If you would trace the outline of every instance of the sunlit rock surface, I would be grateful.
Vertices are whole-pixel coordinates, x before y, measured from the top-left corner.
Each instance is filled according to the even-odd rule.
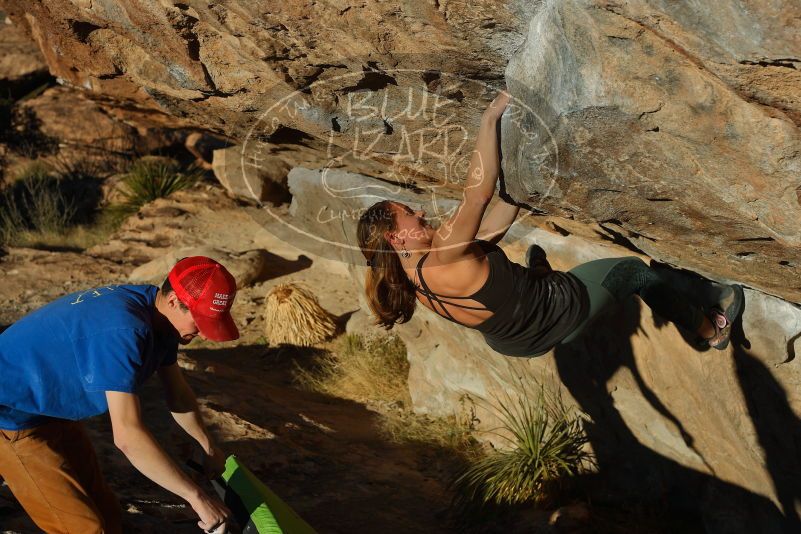
[[[36,45],[25,32],[24,28],[14,24],[0,10],[0,87],[4,89],[3,99],[12,96],[19,97],[43,83],[49,76],[47,68],[41,53]]]
[[[801,69],[801,5],[797,2],[717,2],[708,6],[673,2],[641,1],[617,3],[569,1],[549,3],[532,19],[525,44],[512,57],[506,73],[512,92],[522,100],[522,110],[505,122],[505,170],[511,194],[549,212],[588,221],[597,221],[622,234],[648,255],[710,275],[732,279],[797,302],[801,297]]]

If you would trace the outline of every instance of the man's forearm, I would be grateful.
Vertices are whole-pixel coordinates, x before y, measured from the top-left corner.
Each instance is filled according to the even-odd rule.
[[[208,495],[184,473],[159,445],[143,423],[139,398],[133,393],[113,391],[107,391],[106,394],[113,431],[114,443],[140,472],[159,485],[186,500],[199,516],[201,524],[208,528],[223,521],[230,513],[222,502],[214,497]]]
[[[148,478],[164,488],[186,500],[191,504],[197,500],[203,492],[177,465],[165,452],[146,428],[136,425],[132,425],[124,428],[114,428],[114,442],[135,468]]]
[[[209,454],[211,450],[213,443],[202,421],[202,417],[196,403],[194,409],[184,412],[171,412],[174,419],[179,426],[189,435],[196,440],[205,453]]]
[[[203,423],[196,397],[177,365],[167,368],[163,368],[160,373],[165,389],[167,404],[176,423],[189,435],[198,442],[202,449],[208,454],[212,446],[212,441]]]

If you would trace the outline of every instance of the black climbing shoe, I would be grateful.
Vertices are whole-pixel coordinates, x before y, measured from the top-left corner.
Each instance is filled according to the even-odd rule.
[[[544,276],[552,272],[552,269],[547,259],[547,254],[543,248],[536,244],[532,244],[528,249],[526,256],[526,264],[530,270],[534,271],[538,276]]]

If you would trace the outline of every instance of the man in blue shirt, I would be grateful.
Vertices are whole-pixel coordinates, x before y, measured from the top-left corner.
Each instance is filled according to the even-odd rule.
[[[153,373],[158,373],[164,385],[166,399],[175,420],[204,449],[207,475],[216,476],[223,472],[225,457],[213,442],[202,421],[195,397],[176,362],[178,345],[188,343],[197,336],[217,341],[235,340],[240,335],[229,312],[237,290],[234,279],[222,265],[207,257],[183,258],[173,267],[162,287],[125,285],[102,287],[65,296],[22,318],[0,335],[0,475],[37,525],[48,533],[121,533],[121,513],[119,503],[104,481],[96,457],[81,420],[109,410],[115,444],[141,473],[187,501],[199,516],[199,527],[211,531],[223,525],[230,512],[221,501],[208,495],[176,465],[144,425],[137,390]]]

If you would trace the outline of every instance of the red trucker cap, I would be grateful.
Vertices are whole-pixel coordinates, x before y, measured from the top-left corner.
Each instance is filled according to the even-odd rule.
[[[177,262],[168,275],[169,282],[180,301],[188,307],[201,335],[213,341],[228,341],[238,339],[239,333],[230,312],[236,293],[236,282],[228,270],[218,262],[205,256],[186,257]]]

